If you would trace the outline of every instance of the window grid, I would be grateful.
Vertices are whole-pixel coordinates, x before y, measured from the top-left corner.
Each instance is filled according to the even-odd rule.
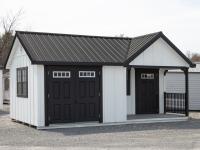
[[[70,78],[71,76],[71,72],[69,71],[53,71],[53,78]]]
[[[95,71],[79,71],[79,78],[95,78]]]
[[[141,75],[141,79],[154,79],[154,74],[152,73],[142,73]]]

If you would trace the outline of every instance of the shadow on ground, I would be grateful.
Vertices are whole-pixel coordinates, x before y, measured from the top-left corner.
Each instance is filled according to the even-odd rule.
[[[157,130],[191,130],[200,129],[200,119],[190,119],[190,120],[182,122],[161,123],[140,124],[121,125],[112,126],[94,127],[73,128],[67,129],[60,129],[42,130],[42,131],[46,132],[46,131],[50,132],[54,132],[61,133],[67,136],[76,135],[95,134],[102,133],[106,133],[125,132],[131,132],[138,131]]]

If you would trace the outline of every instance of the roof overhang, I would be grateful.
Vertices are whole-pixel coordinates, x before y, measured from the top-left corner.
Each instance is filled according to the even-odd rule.
[[[193,68],[196,67],[196,64],[192,63],[175,45],[161,32],[160,32],[153,38],[142,47],[128,59],[124,62],[123,63],[121,62],[65,62],[47,61],[37,61],[33,60],[22,39],[18,36],[18,32],[16,32],[11,48],[8,55],[6,59],[5,67],[7,68],[8,62],[10,58],[11,52],[13,48],[15,42],[17,38],[24,49],[30,60],[32,64],[45,65],[85,65],[89,66],[87,65],[95,66],[93,65],[100,66],[104,65],[121,66],[128,66],[131,61],[132,61],[143,52],[151,45],[157,40],[160,38],[161,38],[175,50],[189,65],[189,66]]]

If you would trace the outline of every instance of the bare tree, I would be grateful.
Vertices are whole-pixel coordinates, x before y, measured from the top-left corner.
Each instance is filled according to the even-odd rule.
[[[11,13],[6,16],[1,18],[0,21],[0,25],[2,26],[3,30],[3,31],[0,35],[0,64],[4,65],[5,60],[8,54],[9,50],[10,49],[13,38],[13,33],[16,27],[18,22],[19,22],[21,15],[22,17],[23,11],[21,8],[18,12],[13,15],[12,13]]]
[[[191,53],[192,52],[188,51],[187,50],[186,55],[190,60],[192,55]]]
[[[186,55],[191,61],[196,62],[200,62],[200,54],[198,53],[191,53],[189,50],[188,52],[187,50]]]
[[[191,57],[191,60],[194,62],[200,62],[200,54],[198,53],[193,53]]]

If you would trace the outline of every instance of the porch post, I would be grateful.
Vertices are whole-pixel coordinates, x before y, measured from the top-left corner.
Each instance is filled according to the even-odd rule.
[[[184,68],[185,80],[185,115],[188,116],[189,114],[189,95],[188,82],[188,68],[186,68],[185,70]]]

